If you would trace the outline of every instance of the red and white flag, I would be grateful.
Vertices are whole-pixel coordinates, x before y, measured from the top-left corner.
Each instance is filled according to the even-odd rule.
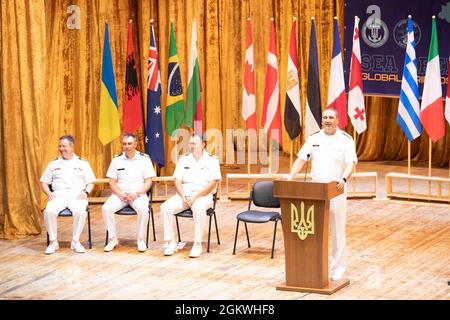
[[[265,86],[263,110],[262,121],[262,125],[267,135],[281,144],[282,140],[281,123],[280,101],[279,96],[278,66],[276,53],[275,30],[274,23],[272,17],[270,24],[270,34],[268,56],[267,62]]]
[[[450,57],[449,55],[448,66],[448,78],[446,96],[445,113],[445,117],[448,123],[450,124]]]
[[[348,107],[348,114],[351,120],[353,126],[358,134],[360,134],[367,129],[365,108],[363,90],[360,47],[359,34],[359,17],[355,16],[354,30],[353,35],[353,44],[350,71],[349,96]]]
[[[442,138],[445,134],[445,123],[444,118],[441,79],[440,70],[440,66],[437,35],[435,16],[433,16],[432,23],[432,31],[425,78],[420,114],[420,119],[423,126],[432,141],[435,142]]]
[[[256,131],[256,101],[255,92],[254,69],[253,44],[252,37],[252,27],[250,17],[247,22],[246,48],[245,55],[245,63],[243,81],[242,111],[242,115],[246,123],[247,129],[252,129]]]
[[[334,35],[332,57],[330,69],[329,86],[328,95],[328,99],[327,108],[333,108],[337,110],[339,115],[338,128],[343,129],[347,126],[348,120],[346,113],[347,109],[347,104],[345,90],[345,83],[344,79],[342,58],[340,42],[340,38],[338,26],[337,17],[335,17],[334,24]]]

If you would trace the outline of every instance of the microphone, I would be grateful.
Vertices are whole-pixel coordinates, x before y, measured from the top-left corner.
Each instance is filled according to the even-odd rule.
[[[304,181],[306,181],[306,178],[308,170],[308,165],[310,157],[310,155],[308,152],[307,157],[306,164],[306,168],[304,177]]]

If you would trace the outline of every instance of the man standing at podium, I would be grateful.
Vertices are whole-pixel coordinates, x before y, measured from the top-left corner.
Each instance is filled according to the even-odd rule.
[[[346,270],[345,259],[346,244],[345,235],[346,213],[346,183],[352,173],[357,160],[355,144],[351,136],[345,132],[337,128],[338,118],[338,112],[332,108],[328,108],[324,110],[322,118],[322,129],[310,135],[297,155],[298,157],[294,163],[287,180],[292,180],[298,172],[300,172],[306,162],[312,159],[312,165],[311,174],[313,182],[322,182],[337,181],[337,187],[340,191],[344,187],[344,193],[330,200],[330,208],[332,247],[331,276],[332,280],[338,280],[342,278]]]

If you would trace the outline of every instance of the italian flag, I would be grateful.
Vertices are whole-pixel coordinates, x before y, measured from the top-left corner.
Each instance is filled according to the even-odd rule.
[[[197,47],[197,40],[196,21],[194,18],[192,25],[191,43],[190,52],[188,79],[187,102],[186,106],[185,121],[186,126],[190,128],[194,128],[194,132],[199,133],[203,133],[203,120],[201,96],[200,90],[201,88]]]
[[[428,57],[422,101],[420,113],[420,119],[424,128],[432,141],[436,142],[445,135],[445,130],[444,115],[442,93],[440,69],[438,46],[435,15],[433,16],[432,23],[432,30],[430,46]]]

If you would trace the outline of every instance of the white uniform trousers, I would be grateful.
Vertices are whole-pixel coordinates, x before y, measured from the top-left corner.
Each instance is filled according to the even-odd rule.
[[[331,266],[330,271],[332,273],[338,270],[345,272],[346,262],[345,256],[346,254],[346,239],[345,232],[346,220],[347,202],[347,198],[346,194],[342,194],[330,200],[330,224],[332,240],[332,253]]]
[[[174,215],[188,208],[184,206],[182,198],[177,194],[167,200],[161,205],[160,210],[161,214],[163,218],[164,230],[164,241],[170,241],[174,239]],[[202,242],[203,235],[207,214],[206,216],[206,211],[213,206],[213,200],[211,195],[201,197],[195,200],[191,208],[193,213],[194,225],[194,242]]]
[[[117,238],[116,226],[115,219],[115,212],[123,208],[128,205],[128,203],[121,201],[118,195],[112,194],[106,201],[102,207],[102,213],[106,228],[108,231],[110,239]],[[129,204],[137,213],[137,240],[144,240],[146,233],[146,229],[149,217],[149,200],[147,195],[142,195]]]
[[[79,241],[80,236],[84,226],[87,214],[86,210],[88,203],[87,199],[79,200],[76,198],[84,193],[84,191],[71,189],[65,189],[63,190],[54,191],[55,199],[48,202],[44,211],[44,220],[47,231],[49,235],[49,240],[53,241],[57,240],[57,219],[59,212],[67,208],[73,213],[73,233],[72,237],[73,241]]]

